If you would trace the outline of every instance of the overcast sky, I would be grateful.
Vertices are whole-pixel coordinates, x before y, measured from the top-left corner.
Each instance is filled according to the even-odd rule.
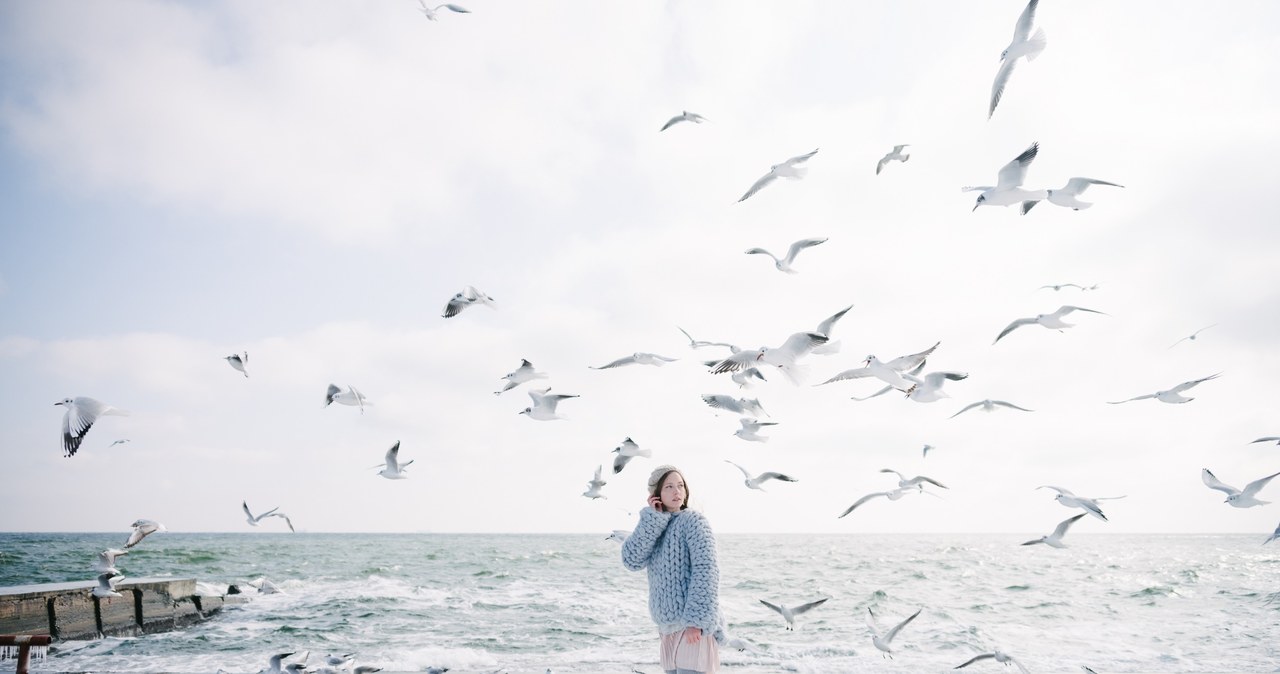
[[[1280,182],[1280,5],[1263,1],[1201,6],[1095,0],[1044,3],[1037,16],[1049,44],[1037,61],[1019,64],[992,119],[986,116],[992,81],[1023,4],[1012,2],[465,2],[473,12],[427,21],[412,1],[71,3],[40,0],[0,4],[0,463],[0,531],[116,531],[145,516],[179,531],[248,531],[239,503],[288,513],[300,531],[593,532],[632,527],[650,469],[662,462],[682,466],[697,504],[720,532],[1017,532],[1041,536],[1070,514],[1040,484],[1126,500],[1104,502],[1111,521],[1084,520],[1072,532],[1271,532],[1280,506],[1234,509],[1200,482],[1202,467],[1236,487],[1280,470],[1280,446],[1249,441],[1280,432],[1280,240],[1273,193]],[[853,303],[834,333],[840,353],[806,358],[810,385],[794,386],[771,367],[748,392],[700,365],[720,350],[691,350],[677,325],[700,339],[773,347]],[[811,386],[873,354],[887,360],[941,342],[926,369],[969,372],[944,401],[921,405],[894,394],[858,403],[880,386],[870,379]],[[1079,175],[1124,184],[1088,190],[1093,209],[980,207],[962,186],[984,184],[1033,141],[1041,143],[1026,186],[1052,189]],[[542,422],[522,416],[528,386],[493,395],[523,357],[547,374],[569,420]],[[98,421],[74,458],[62,457],[59,399],[86,395],[132,412]],[[767,444],[736,439],[737,416],[705,407],[701,393],[757,396],[776,425]],[[881,467],[930,476],[952,488],[837,515],[862,495],[896,486]],[[581,497],[594,470],[626,436],[654,452],[609,479],[601,501]],[[805,180],[776,182],[741,204],[735,200],[773,164],[817,148]],[[1070,303],[1108,314],[1073,313],[1063,333],[1029,325],[992,344],[1005,325]],[[742,251],[757,245],[777,252],[806,236],[830,240],[799,255],[794,276]],[[1121,400],[1221,372],[1183,405]],[[638,350],[681,359],[663,368],[587,369]],[[750,492],[728,460],[800,479]],[[442,319],[445,301],[472,284],[498,302]],[[360,388],[374,404],[366,410],[322,403],[329,383]],[[373,467],[397,440],[411,478],[388,482]],[[987,397],[1036,410],[950,415]],[[902,142],[912,157],[875,175],[876,160]],[[657,130],[684,109],[711,121]],[[222,357],[248,351],[248,379]],[[1038,289],[1068,281],[1097,289]],[[1280,501],[1280,479],[1260,496]],[[1213,323],[1196,341],[1173,342]]]

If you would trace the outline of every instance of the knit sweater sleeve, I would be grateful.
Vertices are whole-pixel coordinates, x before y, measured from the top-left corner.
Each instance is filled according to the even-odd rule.
[[[635,571],[645,568],[648,564],[654,548],[661,536],[672,519],[670,514],[660,512],[650,507],[642,508],[640,519],[634,531],[624,542],[621,549],[621,555],[624,566],[630,570]]]
[[[719,573],[715,538],[708,522],[700,513],[696,514],[687,538],[691,567],[691,575],[684,608],[683,622],[688,625],[702,628],[709,634],[717,628],[719,620],[718,592],[719,588]]]

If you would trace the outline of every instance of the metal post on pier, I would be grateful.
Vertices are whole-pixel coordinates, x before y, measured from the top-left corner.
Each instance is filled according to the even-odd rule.
[[[16,674],[27,674],[32,647],[37,648],[37,658],[43,657],[46,648],[51,642],[51,635],[0,635],[0,653],[9,657],[16,649]]]

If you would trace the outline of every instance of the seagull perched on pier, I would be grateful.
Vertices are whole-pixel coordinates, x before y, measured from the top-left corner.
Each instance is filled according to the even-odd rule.
[[[687,111],[682,111],[682,113],[671,118],[660,128],[660,133],[677,124],[683,122],[690,122],[696,124],[700,124],[708,120],[701,115]]]
[[[499,395],[519,385],[536,379],[547,378],[547,374],[535,371],[533,364],[526,359],[522,359],[521,365],[517,369],[503,377],[507,382],[501,390],[494,393],[495,395]]]
[[[446,319],[457,315],[466,308],[474,304],[482,304],[492,309],[496,308],[496,303],[491,297],[473,287],[468,285],[460,292],[455,294],[448,302],[442,314]]]
[[[352,386],[348,385],[345,391],[331,383],[327,389],[325,406],[335,403],[350,406],[359,406],[363,415],[364,407],[373,404],[364,395]]]
[[[961,191],[978,191],[982,193],[977,197],[973,211],[976,211],[979,206],[1006,206],[1018,203],[1032,202],[1046,198],[1047,194],[1046,190],[1026,190],[1021,187],[1026,178],[1028,167],[1038,154],[1038,143],[1034,143],[999,170],[997,185],[975,186],[964,187]]]
[[[628,436],[615,448],[611,451],[619,455],[614,459],[613,468],[614,475],[620,473],[631,459],[637,457],[652,457],[652,450],[647,449],[643,449]]]
[[[69,457],[74,456],[88,431],[101,416],[109,415],[128,416],[129,412],[106,404],[89,397],[80,396],[73,398],[66,398],[54,404],[65,408],[62,425],[64,456]]]
[[[158,531],[163,532],[168,530],[164,524],[148,519],[137,519],[131,526],[134,528],[124,546],[126,548],[130,548],[134,546],[147,536]]]
[[[888,162],[896,160],[904,163],[909,159],[910,155],[902,152],[909,144],[903,144],[901,145],[895,145],[892,150],[879,160],[877,164],[875,172],[878,176]]]
[[[799,165],[806,162],[817,153],[818,148],[808,153],[791,158],[781,163],[773,165],[768,173],[756,181],[738,201],[744,201],[778,178],[796,179],[803,178],[808,169]]]
[[[400,449],[400,441],[396,441],[392,447],[388,449],[384,457],[385,465],[378,474],[385,478],[394,480],[407,479],[405,472],[405,468],[417,459],[403,463],[398,463],[398,453]]]
[[[1260,500],[1256,498],[1258,492],[1268,484],[1273,478],[1280,476],[1280,472],[1256,480],[1247,484],[1243,491],[1219,481],[1209,469],[1205,468],[1202,472],[1202,480],[1207,487],[1224,492],[1227,496],[1225,502],[1236,508],[1245,508],[1269,504],[1270,502]]]
[[[1051,534],[1043,536],[1038,539],[1027,541],[1020,545],[1027,546],[1037,544],[1045,544],[1055,548],[1064,548],[1068,547],[1062,541],[1070,526],[1080,519],[1086,516],[1089,513],[1080,513],[1059,523]]]
[[[533,404],[518,413],[535,420],[546,421],[568,418],[555,413],[558,403],[563,400],[580,397],[576,394],[549,394],[550,387],[539,390],[529,390],[528,392]]]
[[[744,478],[744,483],[749,489],[764,491],[761,484],[770,480],[777,480],[787,482],[797,482],[797,479],[778,472],[766,472],[754,477],[742,466],[726,459],[726,462],[736,467],[743,473]]]
[[[1016,329],[1025,325],[1040,325],[1049,329],[1056,329],[1060,331],[1075,325],[1066,323],[1062,319],[1067,315],[1075,311],[1081,311],[1099,314],[1108,315],[1103,312],[1076,306],[1064,305],[1054,312],[1047,314],[1040,314],[1031,318],[1020,318],[1015,320],[999,333],[993,342],[993,345]]]
[[[872,632],[873,642],[874,647],[881,651],[883,656],[892,659],[892,651],[890,647],[891,642],[901,630],[904,627],[913,620],[921,613],[923,609],[919,609],[913,614],[902,621],[889,630],[882,636],[879,634],[874,622],[875,615],[868,606],[868,613],[869,615],[867,623]]]
[[[247,379],[248,375],[246,369],[248,358],[247,351],[242,354],[233,354],[224,358],[235,369],[243,374]]]
[[[819,245],[827,241],[827,238],[808,238],[794,241],[789,247],[785,258],[780,258],[766,249],[755,247],[746,250],[744,254],[765,254],[774,260],[776,269],[785,273],[792,274],[798,273],[791,266],[799,252],[805,249]]]
[[[260,521],[265,517],[272,516],[278,509],[278,507],[272,509],[264,512],[256,516],[252,513],[245,500],[242,504],[243,510],[247,518],[247,522],[252,526],[259,526]]]
[[[1185,391],[1201,383],[1218,378],[1221,373],[1217,373],[1203,378],[1182,383],[1170,389],[1143,395],[1120,401],[1108,401],[1108,404],[1121,404],[1126,402],[1154,398],[1162,402],[1172,404],[1179,404],[1189,402],[1195,398],[1181,395]]]
[[[589,368],[598,370],[609,369],[636,364],[657,366],[661,367],[667,363],[675,361],[679,359],[662,356],[657,354],[642,352],[635,352],[629,356],[623,357],[612,361],[602,366],[588,366]]]
[[[1008,402],[1000,400],[985,399],[968,405],[949,417],[953,418],[969,410],[976,408],[980,408],[986,412],[992,412],[998,407],[1003,407],[1028,412],[1032,412],[1035,410],[1024,408]]]
[[[758,600],[763,604],[781,615],[787,623],[786,630],[794,630],[795,617],[821,605],[830,599],[828,597],[793,607],[789,607],[785,605],[776,605],[764,600]]]

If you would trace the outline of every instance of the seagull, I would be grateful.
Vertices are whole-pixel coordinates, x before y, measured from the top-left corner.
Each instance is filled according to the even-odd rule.
[[[1168,347],[1170,349],[1182,342],[1187,340],[1194,341],[1196,340],[1198,335],[1202,332],[1216,326],[1218,324],[1212,324],[1198,330],[1187,336],[1180,339]]]
[[[832,331],[835,325],[846,313],[852,309],[853,305],[849,305],[821,322],[813,332],[825,336],[830,340]],[[840,341],[829,341],[825,343],[814,347],[811,352],[816,355],[829,355],[839,352],[840,348]]]
[[[100,598],[120,597],[123,595],[115,590],[115,585],[125,577],[114,572],[106,572],[97,576],[98,585],[90,592],[93,597]]]
[[[248,585],[257,589],[260,594],[268,594],[285,593],[273,583],[264,577],[261,577],[247,583]],[[292,653],[284,654],[285,656],[292,655]]]
[[[1072,177],[1063,188],[1046,190],[1046,197],[1049,202],[1056,205],[1073,209],[1077,211],[1091,207],[1093,203],[1080,201],[1077,197],[1086,191],[1090,185],[1104,185],[1125,188],[1121,185],[1096,179],[1081,177]],[[1034,205],[1024,205],[1023,215],[1030,210]]]
[[[664,131],[673,126],[681,122],[690,122],[698,124],[708,120],[701,115],[687,111],[682,111],[682,113],[673,117],[669,120],[661,127],[660,132]]]
[[[1182,383],[1168,390],[1162,390],[1155,393],[1143,395],[1120,401],[1108,401],[1108,404],[1119,404],[1131,401],[1153,398],[1165,403],[1179,404],[1188,402],[1195,399],[1181,395],[1181,393],[1203,382],[1218,378],[1221,373],[1217,373],[1203,378]]]
[[[306,663],[309,657],[309,651],[305,651],[303,656],[301,662],[291,663],[284,667],[284,674],[304,674],[306,671]]]
[[[337,668],[345,668],[353,664],[355,653],[350,653],[339,655],[330,654],[325,657],[325,664],[330,667]]]
[[[587,366],[591,369],[604,370],[634,364],[661,366],[679,359],[662,356],[657,354],[641,352],[636,352],[631,355],[618,359],[601,366]]]
[[[349,384],[344,392],[332,383],[327,387],[325,407],[333,403],[351,406],[356,406],[360,407],[362,415],[366,405],[373,405],[364,395]]]
[[[115,566],[117,556],[128,555],[128,550],[112,549],[108,549],[99,553],[97,559],[94,563],[93,570],[103,574],[120,574],[120,572]]]
[[[1103,500],[1116,500],[1126,497],[1102,497],[1092,498],[1078,497],[1068,490],[1050,485],[1042,485],[1036,489],[1046,488],[1053,489],[1059,493],[1054,500],[1067,507],[1084,509],[1089,514],[1104,521],[1109,521],[1099,506],[1098,501]]]
[[[1269,436],[1265,437],[1262,437],[1249,443],[1250,444],[1268,442],[1276,442],[1276,444],[1280,445],[1280,437],[1274,436]]]
[[[719,394],[703,394],[702,399],[708,406],[718,409],[722,409],[742,415],[752,415],[767,414],[761,406],[758,399],[733,398],[727,395]]]
[[[131,441],[128,439],[119,439],[112,442],[107,448],[113,447],[117,445],[126,443]]]
[[[951,397],[941,388],[946,381],[959,381],[968,378],[968,373],[949,371],[936,371],[928,373],[921,377],[911,373],[904,373],[902,377],[913,384],[905,391],[907,398],[916,402],[927,403]]]
[[[276,517],[283,518],[288,526],[291,532],[295,532],[294,526],[289,517],[285,513],[275,512],[271,514],[265,516],[270,517]]]
[[[985,399],[968,405],[948,418],[953,418],[971,409],[979,407],[986,412],[991,412],[995,410],[997,406],[1009,408],[1029,412],[1035,411],[1025,408],[1000,400]]]
[[[242,502],[242,507],[247,519],[248,524],[255,526],[259,526],[259,522],[265,517],[270,516],[278,510],[278,507],[262,513],[257,516],[253,515],[246,501]]]
[[[981,191],[972,210],[976,211],[979,206],[987,205],[994,206],[1006,206],[1016,203],[1044,199],[1047,195],[1045,190],[1030,191],[1022,189],[1021,186],[1025,180],[1028,167],[1038,154],[1038,143],[1034,143],[999,170],[997,186],[976,186],[964,187],[961,191]]]
[[[385,478],[394,480],[407,479],[404,469],[416,460],[411,460],[402,464],[398,462],[398,453],[400,449],[400,441],[396,441],[394,445],[387,450],[384,459],[385,465],[378,474]]]
[[[1202,472],[1202,480],[1206,486],[1212,489],[1221,491],[1227,494],[1225,502],[1236,508],[1245,508],[1269,504],[1270,502],[1260,500],[1256,498],[1257,493],[1275,477],[1280,476],[1280,472],[1264,477],[1249,483],[1241,490],[1219,481],[1209,469],[1205,468]]]
[[[641,449],[629,436],[622,441],[622,443],[611,451],[618,454],[613,463],[613,470],[614,474],[620,473],[630,460],[635,457],[652,457],[652,451],[648,449]]]
[[[926,458],[930,450],[937,449],[933,445],[925,444],[922,450],[922,458]]]
[[[608,483],[602,479],[602,466],[598,466],[595,471],[593,479],[587,483],[588,490],[583,492],[582,496],[592,499],[603,498],[607,498],[599,490]]]
[[[794,630],[794,625],[795,617],[825,603],[830,598],[828,597],[794,607],[790,607],[783,605],[776,605],[764,600],[758,600],[763,604],[781,615],[787,623],[786,630]]]
[[[678,329],[689,339],[691,348],[696,349],[708,346],[718,346],[727,347],[732,352],[736,352],[740,350],[737,346],[722,342],[714,342],[702,340],[695,340],[688,332],[677,326]]]
[[[612,530],[611,534],[604,540],[614,540],[622,544],[629,537],[632,532],[629,530],[619,529],[617,530]]]
[[[715,374],[737,371],[761,362],[773,365],[782,370],[793,383],[799,383],[804,371],[798,367],[797,361],[812,352],[816,347],[826,344],[829,340],[827,336],[816,333],[797,332],[793,334],[778,348],[763,347],[753,350],[739,350],[716,364],[710,371]]]
[[[886,468],[878,471],[882,473],[891,473],[897,475],[899,479],[898,484],[898,488],[910,488],[922,486],[922,483],[929,483],[944,489],[950,489],[934,479],[924,476],[918,476],[908,479],[901,473],[895,470]]]
[[[1037,544],[1045,544],[1055,548],[1064,548],[1068,547],[1061,540],[1067,532],[1071,525],[1089,513],[1080,513],[1059,523],[1051,534],[1043,536],[1038,539],[1027,541],[1020,545],[1027,546]]]
[[[733,433],[743,440],[759,442],[769,442],[769,437],[759,435],[758,432],[761,428],[768,426],[778,425],[778,422],[761,422],[751,418],[740,418],[741,428]]]
[[[519,385],[536,379],[547,378],[547,374],[535,371],[533,364],[526,359],[522,359],[521,365],[517,369],[503,377],[507,382],[502,390],[494,392],[495,395],[499,395]]]
[[[1030,0],[1017,21],[1011,42],[1003,51],[1001,55],[1002,63],[993,84],[989,112],[990,119],[1001,98],[1004,89],[1018,59],[1025,56],[1028,62],[1032,61],[1042,52],[1046,45],[1046,39],[1043,29],[1039,29],[1032,35],[1031,30],[1035,17],[1038,0]]]
[[[773,165],[768,173],[756,181],[738,201],[744,201],[778,178],[798,179],[804,177],[808,168],[799,166],[817,153],[818,148],[808,153],[791,158],[782,163]]]
[[[887,163],[893,160],[905,162],[909,159],[910,155],[901,153],[903,149],[909,146],[909,144],[895,145],[893,149],[878,161],[875,174],[879,175]]]
[[[912,387],[912,383],[903,377],[903,373],[921,366],[928,357],[941,344],[939,342],[921,352],[896,358],[884,363],[873,355],[867,356],[863,363],[863,367],[847,370],[839,373],[819,385],[827,384],[835,381],[871,377],[877,378],[893,387],[904,391]]]
[[[744,483],[748,488],[756,490],[764,491],[760,484],[773,479],[786,482],[797,482],[797,479],[778,472],[766,472],[754,477],[742,466],[731,461],[724,460],[739,469],[743,474],[745,479]]]
[[[269,668],[265,670],[265,674],[282,674],[283,670],[281,665],[284,659],[294,654],[294,652],[275,654],[269,660]]]
[[[1099,314],[1108,315],[1103,312],[1071,305],[1064,305],[1052,313],[1046,314],[1039,314],[1033,318],[1020,318],[1015,320],[999,333],[993,342],[993,345],[1001,339],[1016,329],[1025,325],[1040,325],[1047,328],[1061,331],[1075,325],[1066,323],[1061,319],[1074,311],[1081,311]]]
[[[248,360],[247,350],[243,355],[237,354],[233,354],[224,358],[235,369],[241,372],[247,379],[248,375],[246,369],[245,370]]]
[[[921,493],[923,490],[918,486],[911,488],[900,488],[893,490],[881,492],[876,492],[863,496],[841,513],[837,518],[843,518],[865,503],[877,497],[886,497],[891,501],[895,501],[910,493]]]
[[[749,367],[740,371],[732,373],[730,377],[732,381],[738,384],[740,389],[751,388],[752,384],[751,379],[758,379],[762,381],[767,381],[758,368],[754,367]],[[720,361],[712,361],[708,365],[715,365]]]
[[[1280,525],[1277,525],[1275,531],[1265,540],[1263,542],[1264,545],[1280,537]]]
[[[448,3],[438,5],[434,7],[428,6],[424,0],[418,0],[421,6],[420,9],[428,20],[437,21],[437,12],[442,9],[448,9],[457,13],[470,13],[470,10],[456,4]]]
[[[1016,665],[1021,674],[1029,674],[1027,669],[1018,661],[1011,656],[997,649],[990,653],[986,653],[975,656],[962,664],[957,666],[955,669],[959,669],[967,666],[977,661],[985,659],[993,659],[997,662],[1007,666],[1010,664]]]
[[[1050,288],[1055,291],[1059,291],[1063,288],[1072,287],[1077,288],[1083,291],[1087,289],[1085,287],[1074,283],[1064,283],[1062,284],[1057,284],[1043,285],[1038,289],[1045,289]]]
[[[568,418],[556,414],[556,407],[560,401],[567,399],[581,397],[576,394],[549,394],[550,388],[538,390],[529,390],[528,393],[534,404],[518,413],[524,414],[535,420],[545,421]]]
[[[70,457],[75,455],[84,437],[99,417],[106,415],[128,416],[129,412],[106,404],[89,397],[78,396],[74,398],[66,398],[56,403],[55,406],[65,406],[62,427],[64,456]]]
[[[493,298],[471,286],[466,286],[464,290],[454,295],[447,304],[442,314],[443,317],[448,318],[455,316],[472,304],[482,304],[491,308],[497,308]]]
[[[762,254],[767,255],[773,259],[778,270],[789,274],[798,273],[791,266],[799,252],[805,249],[819,245],[827,241],[827,238],[806,238],[794,242],[789,246],[786,258],[779,258],[766,249],[755,247],[746,250],[744,254]]]
[[[151,533],[167,531],[167,528],[161,523],[147,519],[139,519],[132,524],[133,530],[124,546],[126,548],[131,548]]]
[[[892,641],[901,629],[913,620],[921,613],[923,609],[919,609],[913,614],[896,625],[882,636],[878,632],[874,623],[874,614],[868,606],[868,611],[869,617],[867,623],[872,632],[873,644],[883,655],[892,659],[892,652],[890,645]]]

